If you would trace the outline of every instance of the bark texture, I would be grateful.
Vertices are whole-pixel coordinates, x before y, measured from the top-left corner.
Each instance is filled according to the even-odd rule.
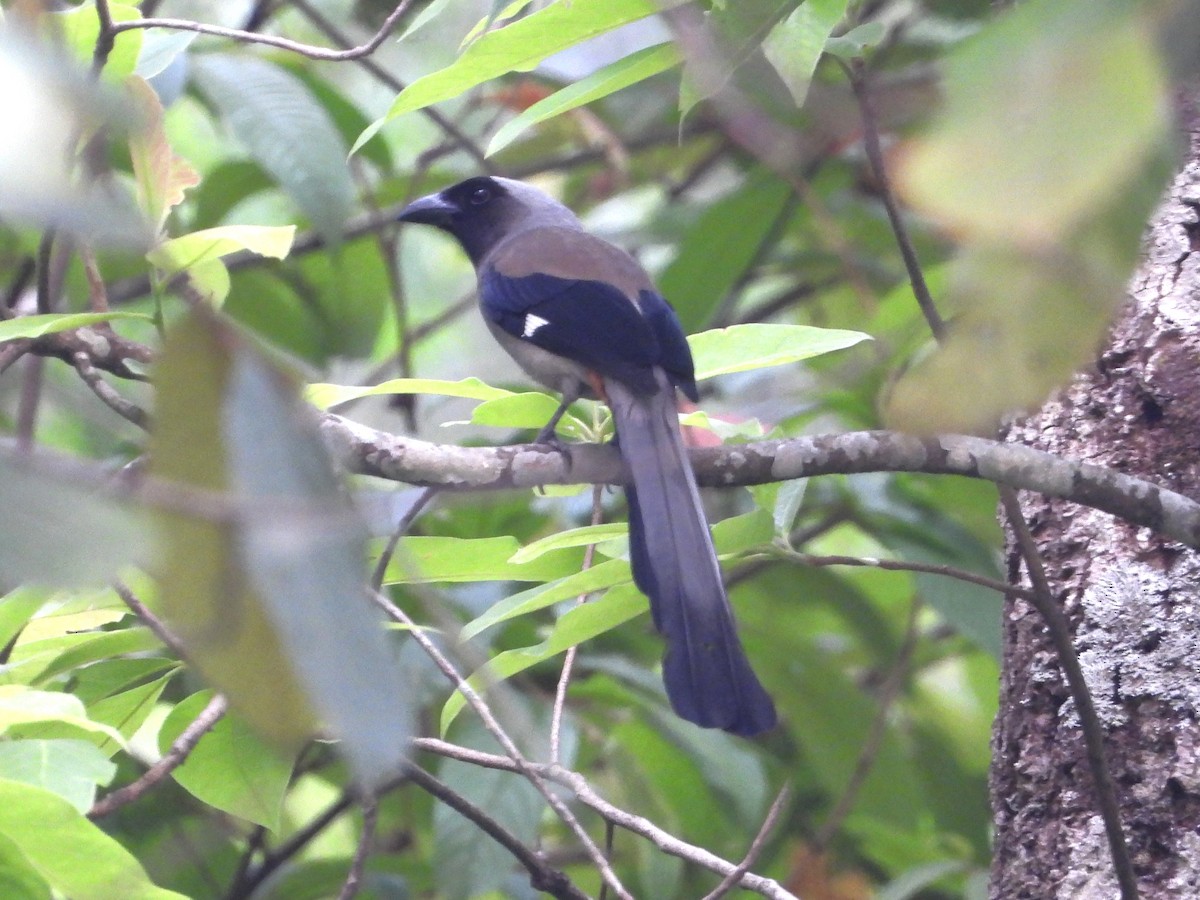
[[[1071,622],[1075,644],[1106,735],[1106,748],[1142,898],[1200,898],[1200,554],[1100,512],[1038,495],[1022,495],[1023,510],[1039,546],[1055,596]],[[1172,186],[1147,235],[1144,262],[1131,287],[1129,301],[1096,365],[1037,413],[1010,429],[1010,440],[1147,478],[1190,497],[1200,497],[1200,129],[1192,116],[1189,161]],[[1005,608],[1005,650],[991,784],[996,830],[991,896],[1000,900],[1019,898],[1115,899],[1119,895],[1089,773],[1077,715],[1042,620],[1027,602],[1015,599]],[[1010,539],[1009,580],[1028,581]]]

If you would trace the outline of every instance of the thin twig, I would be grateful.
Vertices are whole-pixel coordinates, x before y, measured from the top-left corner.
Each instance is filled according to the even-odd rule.
[[[1121,892],[1122,900],[1135,900],[1138,896],[1137,880],[1122,827],[1120,807],[1105,750],[1104,735],[1071,635],[1069,623],[1055,600],[1036,544],[1025,520],[1016,491],[1003,485],[1000,489],[1000,498],[1034,591],[1030,600],[1045,622],[1077,710],[1095,790],[1097,803],[1104,824],[1115,873]]]
[[[894,195],[881,149],[876,114],[864,64],[860,59],[848,64],[839,60],[848,77],[862,113],[864,146],[878,185],[883,202],[918,304],[936,340],[940,341],[945,337],[946,326],[932,297]]]
[[[891,571],[904,571],[940,575],[991,589],[1003,594],[1024,597],[1028,597],[1032,594],[1031,590],[948,565],[930,564],[907,561],[890,560],[868,557],[861,557],[834,555],[816,555],[795,551],[786,551],[786,555],[803,565],[816,567],[839,566],[868,567]]]
[[[471,138],[454,123],[431,106],[418,111],[445,133],[452,143],[464,151],[485,173],[495,173],[495,167]],[[305,0],[292,0],[291,6],[299,11],[319,30],[336,43],[343,46],[349,46],[351,41],[336,25]],[[405,84],[376,62],[364,55],[356,59],[359,65],[386,86],[399,93],[405,89]]]
[[[406,513],[401,517],[391,535],[373,571],[370,583],[375,592],[381,589],[386,573],[387,568],[400,540],[407,532],[415,519],[426,505],[431,501],[438,491],[437,487],[427,487],[421,493]]]
[[[115,33],[113,29],[113,21],[108,0],[96,0],[95,5],[99,29],[93,52],[92,69],[93,75],[98,75],[103,69],[115,45]]]
[[[85,246],[80,248],[80,256],[88,285],[89,308],[93,312],[103,313],[108,311],[109,307],[107,300],[106,287],[102,277],[94,251]]]
[[[114,591],[124,603],[153,634],[181,660],[187,659],[184,644],[170,630],[123,582],[118,581],[113,584]]]
[[[577,652],[577,646],[573,645],[566,651],[560,676],[557,683],[552,713],[549,739],[551,763],[560,763],[561,737],[561,728],[566,696],[572,673]],[[603,521],[603,486],[597,485],[593,487],[591,525],[596,527]],[[596,544],[592,543],[587,545],[580,571],[588,571],[593,563]],[[588,600],[589,594],[580,594],[575,603],[580,606]]]
[[[223,695],[216,693],[195,719],[175,740],[163,757],[134,782],[110,793],[94,804],[87,814],[93,820],[106,816],[123,806],[136,800],[163,780],[184,762],[201,738],[210,731],[226,712],[227,703]]]
[[[382,44],[413,0],[402,0],[384,21],[379,30],[364,44],[342,50],[333,50],[303,43],[276,36],[175,18],[143,18],[114,23],[110,30],[114,35],[121,32],[139,29],[158,28],[193,32],[232,39],[240,42],[262,44],[290,51],[314,60],[331,61],[354,60],[371,54]]]
[[[465,817],[512,854],[530,874],[532,887],[564,900],[586,900],[586,895],[576,888],[565,874],[548,865],[538,854],[526,846],[486,812],[450,788],[425,770],[411,764],[405,767],[407,775],[418,786]]]
[[[623,900],[632,900],[600,849],[583,828],[574,815],[548,785],[536,766],[526,758],[472,685],[459,673],[454,665],[421,630],[409,616],[380,592],[372,590],[371,595],[377,604],[391,617],[409,627],[411,636],[463,696],[517,768],[543,796],[547,803],[578,839],[603,878]]]
[[[756,835],[743,858],[734,871],[725,876],[715,889],[704,897],[703,900],[719,900],[735,887],[749,871],[759,856],[783,809],[790,797],[790,784],[784,783],[771,805]]]
[[[140,407],[121,396],[119,392],[106,382],[86,354],[80,352],[73,354],[72,363],[83,381],[102,402],[119,415],[140,428],[147,431],[150,422],[148,414]]]
[[[288,860],[300,852],[320,833],[354,805],[356,794],[351,791],[346,791],[306,825],[273,850],[264,854],[262,863],[232,883],[225,895],[225,900],[242,900],[252,895],[255,889],[271,874]],[[381,788],[379,795],[385,792]]]
[[[532,764],[533,768],[548,779],[571,790],[577,800],[597,813],[607,822],[646,839],[663,852],[723,876],[735,870],[736,866],[701,847],[685,842],[647,819],[617,807],[600,796],[582,775],[560,766]],[[516,762],[508,757],[467,748],[434,738],[415,738],[413,742],[415,748],[479,766],[515,773],[522,772]],[[746,872],[741,878],[740,886],[774,900],[797,900],[794,896],[774,880]]]
[[[362,797],[363,822],[358,844],[349,870],[338,895],[338,900],[352,900],[360,890],[366,864],[374,839],[378,810],[377,799],[373,796]]]

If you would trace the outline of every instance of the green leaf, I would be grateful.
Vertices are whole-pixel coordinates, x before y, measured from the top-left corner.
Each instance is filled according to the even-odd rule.
[[[340,240],[345,221],[353,211],[356,193],[346,160],[347,149],[330,116],[295,75],[263,58],[247,55],[207,54],[193,58],[193,75],[201,91],[218,110],[235,135],[307,215],[319,233],[331,244]]]
[[[697,380],[733,373],[789,364],[846,348],[871,338],[860,332],[806,326],[750,323],[690,335],[689,340],[695,362]]]
[[[72,695],[55,692],[33,690],[17,685],[0,685],[0,732],[15,728],[20,729],[23,734],[31,734],[31,728],[41,724],[62,724],[89,735],[106,736],[124,746],[124,741],[120,734],[108,726],[92,721],[88,717],[81,701]]]
[[[26,586],[21,586],[0,598],[0,647],[8,646],[25,627],[30,619],[48,600],[47,592],[43,589]]]
[[[433,0],[419,12],[401,35],[397,38],[398,42],[409,38],[444,12],[454,0]]]
[[[734,76],[735,71],[751,58],[777,23],[799,4],[800,0],[739,0],[736,4],[715,4],[711,10],[705,13],[705,27],[710,33],[712,44],[720,51],[715,58],[693,58],[688,60],[680,90],[679,107],[681,118],[685,118],[696,104],[718,94]]]
[[[816,68],[831,33],[845,15],[848,0],[807,0],[785,19],[775,26],[762,44],[764,54],[783,80],[798,107],[803,106]]]
[[[614,62],[537,102],[503,125],[492,138],[485,153],[490,156],[505,148],[530,127],[546,120],[602,98],[660,73],[679,64],[681,58],[678,48],[672,43],[664,43],[640,50]]]
[[[150,880],[138,861],[116,841],[76,810],[65,800],[49,791],[9,779],[0,778],[0,834],[19,850],[27,861],[52,886],[72,900],[112,900],[117,897],[127,900],[187,900],[183,895],[156,887]]]
[[[374,123],[360,135],[351,152],[355,152],[386,123],[399,116],[457,96],[478,85],[513,71],[528,71],[553,54],[625,24],[660,12],[663,5],[647,0],[557,0],[548,6],[497,30],[486,33],[468,47],[456,61],[449,66],[415,81],[399,94],[384,117]]]
[[[150,79],[166,70],[180,54],[184,53],[191,44],[199,35],[194,32],[172,31],[157,29],[142,30],[143,38],[142,46],[135,70],[136,74],[145,79]]]
[[[663,273],[658,282],[661,293],[674,305],[686,332],[694,331],[707,323],[730,292],[760,256],[764,243],[777,228],[781,217],[789,213],[792,192],[789,187],[769,172],[761,169],[754,171],[739,188],[722,198],[706,205],[684,237],[677,255]]]
[[[201,230],[165,241],[147,254],[147,259],[169,276],[187,270],[242,250],[246,250],[265,257],[283,259],[290,251],[295,234],[295,226],[228,225]]]
[[[556,533],[521,547],[508,561],[512,563],[523,563],[531,561],[553,550],[595,544],[618,538],[624,538],[627,533],[627,526],[623,523],[610,523],[580,527]]]
[[[631,580],[629,565],[626,560],[615,559],[605,561],[552,582],[514,594],[491,606],[481,615],[464,626],[462,630],[462,636],[464,640],[474,637],[488,628],[514,618],[544,609],[557,603],[600,591]]]
[[[0,896],[16,898],[23,900],[54,900],[50,887],[37,871],[24,856],[16,845],[0,833]],[[4,21],[0,10],[0,22]]]
[[[284,796],[292,773],[293,761],[282,757],[262,740],[235,712],[223,716],[196,744],[183,764],[172,772],[172,777],[194,797],[215,808],[273,830],[278,829]],[[159,751],[165,753],[182,732],[195,720],[212,698],[213,691],[201,691],[180,702],[163,723],[158,736]]]
[[[95,661],[106,659],[121,654],[142,652],[159,648],[162,644],[157,637],[145,627],[127,627],[119,630],[68,635],[58,641],[46,641],[50,646],[61,642],[65,647],[38,673],[38,680],[44,682],[58,675]],[[31,652],[36,652],[44,642],[36,642],[27,646]]]
[[[37,314],[19,317],[0,322],[0,343],[16,339],[33,338],[119,319],[130,319],[150,321],[151,317],[141,313],[121,311],[107,311],[95,313]]]
[[[383,627],[383,616],[367,597],[365,571],[365,529],[336,476],[309,408],[300,402],[296,381],[271,367],[257,354],[244,349],[233,356],[221,418],[229,477],[237,492],[266,512],[243,519],[237,537],[237,554],[252,591],[263,600],[265,610],[313,706],[342,743],[340,747],[360,780],[373,785],[396,773],[403,760],[411,734],[412,704],[393,649]],[[271,505],[288,501],[303,501],[311,512],[298,516],[271,514]],[[344,658],[354,659],[354,666],[343,665]],[[338,622],[332,631],[322,623]]]
[[[470,677],[469,682],[478,690],[507,679],[576,645],[606,632],[646,611],[648,607],[646,599],[633,584],[613,588],[600,598],[571,609],[559,619],[549,637],[537,645],[504,652],[490,660]],[[465,700],[461,692],[455,691],[443,706],[440,723],[441,731],[445,733],[465,704]]]
[[[909,199],[960,235],[975,235],[1035,250],[1057,245],[1063,233],[1092,216],[1105,199],[1122,194],[1151,151],[1169,138],[1167,84],[1146,12],[1137,5],[1115,0],[1084,4],[1040,0],[1017,6],[951,55],[945,77],[945,104],[927,134],[907,151],[899,175]],[[1011,66],[1018,53],[1023,65]]]
[[[131,739],[153,711],[167,685],[180,668],[176,666],[170,672],[155,680],[94,702],[88,708],[88,715],[94,721],[111,726],[127,739]],[[106,740],[98,745],[100,750],[110,755],[122,749],[116,741]]]
[[[766,431],[762,423],[756,418],[739,419],[735,421],[716,415],[711,416],[703,410],[695,410],[680,417],[680,425],[701,428],[712,432],[725,441],[733,438],[754,439],[763,437]]]
[[[560,406],[559,401],[542,392],[523,392],[482,402],[473,410],[470,422],[473,424],[495,427],[528,429],[543,427]],[[574,416],[565,415],[558,425],[564,433],[577,435],[581,433],[580,423]]]
[[[300,402],[294,379],[270,367],[235,331],[208,310],[193,309],[169,330],[158,370],[158,424],[151,454],[156,475],[206,489],[225,490],[241,504],[236,526],[179,515],[164,517],[167,550],[160,574],[163,609],[203,673],[226,693],[247,720],[277,744],[295,749],[314,731],[313,709],[341,741],[358,778],[373,783],[398,768],[409,734],[410,703],[379,612],[368,601],[365,585],[363,529],[331,468],[310,410]]]
[[[107,756],[92,743],[76,740],[47,740],[26,739],[0,742],[0,778],[13,780],[43,788],[56,794],[66,800],[81,813],[85,812],[94,804],[97,785],[108,785],[116,771],[116,765],[110,762]]]
[[[0,453],[0,570],[11,583],[29,582],[60,587],[80,587],[110,582],[124,565],[147,562],[153,545],[142,511],[70,482],[49,470],[41,471],[18,458]]]
[[[886,26],[881,22],[876,20],[861,24],[842,35],[829,38],[825,45],[826,52],[847,60],[853,60],[861,57],[865,49],[876,45],[886,36]]]
[[[88,2],[66,12],[55,15],[55,21],[59,28],[65,44],[82,63],[91,66],[100,30],[100,25],[94,2]],[[119,82],[134,72],[141,49],[144,32],[140,29],[133,29],[116,34],[113,47],[108,56],[102,75],[107,81]],[[107,6],[113,22],[124,22],[141,18],[141,12],[135,5],[111,3]]]
[[[476,378],[472,377],[458,381],[449,381],[434,379],[404,378],[394,379],[370,386],[348,386],[324,383],[309,384],[305,390],[305,396],[308,402],[320,409],[327,409],[342,403],[368,396],[396,394],[427,394],[485,400],[513,396],[513,392],[493,387]]]
[[[434,536],[411,536],[400,541],[385,574],[385,583],[428,583],[500,580],[510,581],[545,582],[579,570],[583,553],[562,551],[544,554],[531,561],[514,562],[513,557],[520,549],[519,541],[510,536],[469,539]]]

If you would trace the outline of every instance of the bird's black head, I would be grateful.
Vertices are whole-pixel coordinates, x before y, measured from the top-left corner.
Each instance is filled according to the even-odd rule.
[[[398,216],[398,221],[432,225],[453,235],[476,264],[503,239],[528,228],[550,225],[579,228],[578,220],[567,208],[540,190],[524,183],[501,177],[480,176],[471,178],[409,204]]]

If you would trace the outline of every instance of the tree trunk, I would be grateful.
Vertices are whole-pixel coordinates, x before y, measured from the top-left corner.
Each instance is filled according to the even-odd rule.
[[[1025,494],[1022,508],[1040,549],[1055,598],[1069,619],[1075,644],[1106,735],[1106,749],[1142,898],[1200,897],[1200,559],[1200,555],[1104,514],[1064,502]],[[1192,497],[1200,497],[1200,128],[1194,115],[1189,123],[1191,153],[1148,230],[1145,262],[1132,283],[1130,299],[1096,365],[1035,414],[1012,428],[1008,439],[1145,477]],[[1114,898],[1119,896],[1075,709],[1042,619],[1025,600],[1009,601],[1004,620],[1005,643],[991,785],[996,831],[991,893],[992,898]],[[1007,557],[1010,579],[1028,580],[1010,535]]]

